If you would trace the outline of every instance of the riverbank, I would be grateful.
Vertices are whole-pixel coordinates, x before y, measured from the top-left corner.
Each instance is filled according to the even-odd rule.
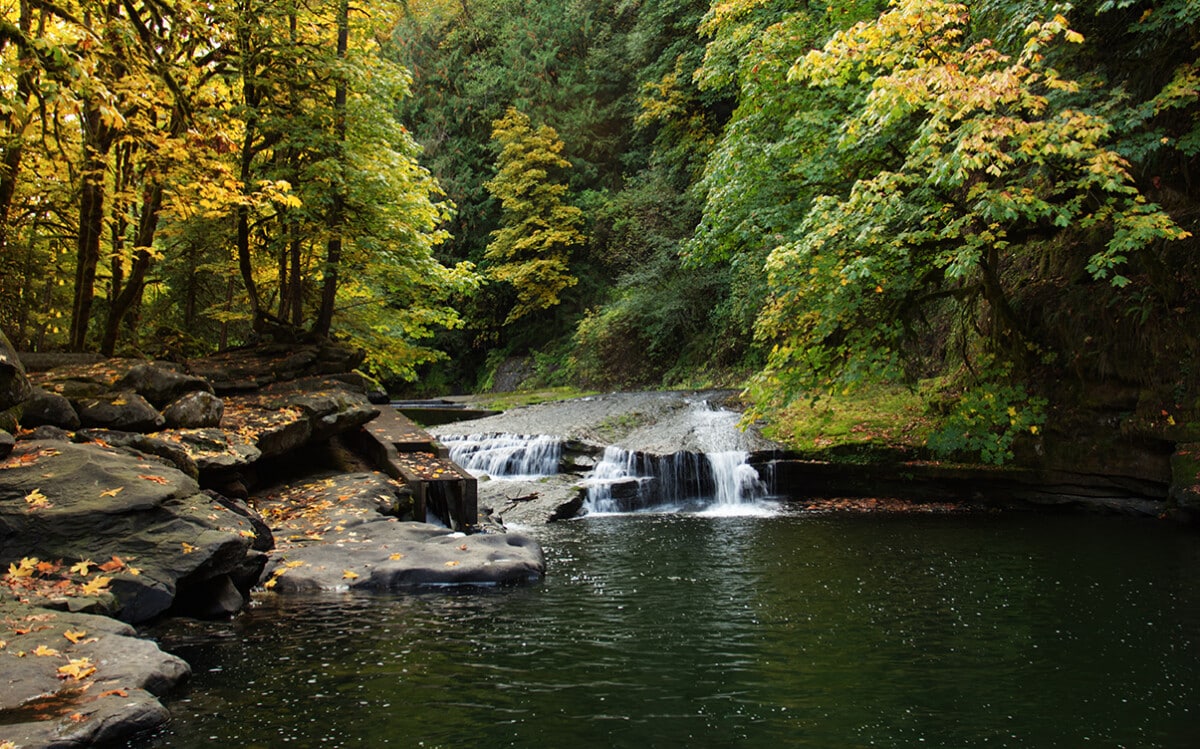
[[[456,473],[427,435],[413,442],[406,424],[387,420],[378,428],[377,394],[353,368],[362,356],[338,346],[262,347],[180,364],[134,360],[54,361],[48,369],[26,373],[18,356],[0,346],[0,571],[0,728],[0,748],[115,744],[169,719],[159,698],[189,677],[189,665],[136,637],[132,627],[168,617],[230,618],[243,609],[253,594],[275,596],[317,592],[382,591],[453,585],[515,585],[538,581],[545,571],[541,548],[532,539],[479,521],[474,504],[474,480]]]

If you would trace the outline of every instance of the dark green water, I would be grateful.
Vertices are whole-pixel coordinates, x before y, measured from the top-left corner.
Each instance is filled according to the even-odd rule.
[[[536,531],[547,552],[549,573],[544,584],[527,589],[270,600],[225,625],[177,625],[157,633],[164,645],[193,663],[197,675],[171,704],[175,720],[167,731],[142,747],[679,747],[1194,747],[1200,745],[1200,535],[1148,520],[1033,515],[816,517],[785,514],[773,517],[611,516],[557,524]]]

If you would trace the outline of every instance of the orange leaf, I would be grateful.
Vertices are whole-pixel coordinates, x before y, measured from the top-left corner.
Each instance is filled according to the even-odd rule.
[[[74,680],[79,681],[95,673],[96,669],[88,658],[81,658],[79,659],[71,659],[69,663],[57,669],[60,678],[73,678]]]
[[[88,718],[82,714],[77,712],[69,716],[69,719],[74,722],[82,722]]]
[[[63,636],[71,642],[77,644],[87,635],[87,631],[83,630],[65,630]]]
[[[110,560],[99,567],[103,572],[114,572],[119,571],[125,568],[125,562],[118,557],[114,555]]]
[[[145,480],[164,485],[169,483],[169,480],[162,476],[154,475],[141,474],[137,477]]]
[[[113,689],[102,692],[99,697],[115,696],[124,697],[128,697],[128,692],[123,689]]]

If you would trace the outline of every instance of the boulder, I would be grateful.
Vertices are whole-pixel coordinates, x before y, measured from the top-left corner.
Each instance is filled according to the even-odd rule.
[[[8,643],[0,652],[0,712],[4,717],[0,738],[20,747],[69,747],[116,745],[165,723],[170,716],[158,699],[190,675],[189,665],[177,657],[163,652],[151,641],[138,638],[130,626],[105,617],[51,611],[9,601],[0,601],[0,639]]]
[[[94,396],[71,399],[71,403],[79,416],[82,426],[95,427],[132,432],[151,432],[160,429],[165,423],[164,417],[142,396],[131,390],[95,394]]]
[[[0,460],[6,459],[11,453],[15,446],[16,441],[13,435],[7,431],[0,430]]]
[[[373,472],[320,477],[259,498],[257,507],[272,526],[278,546],[264,572],[264,586],[281,593],[327,590],[389,590],[430,585],[507,585],[534,582],[544,576],[544,561],[539,544],[523,534],[490,532],[467,535],[429,524],[403,521],[383,513],[401,502],[404,488],[396,482]]]
[[[78,429],[81,425],[81,420],[68,398],[58,393],[48,391],[40,387],[33,387],[30,398],[22,404],[21,425],[25,428],[36,428],[40,426],[53,426],[68,430]]]
[[[176,398],[164,407],[163,412],[167,428],[203,428],[220,426],[224,410],[224,401],[209,391],[193,391]]]
[[[88,568],[46,580],[29,574],[30,596],[58,608],[93,609],[132,622],[144,621],[169,610],[177,598],[199,590],[208,580],[243,571],[247,565],[261,564],[266,559],[249,551],[255,534],[252,522],[201,492],[194,479],[175,469],[141,455],[95,444],[21,441],[0,469],[0,564],[19,563],[22,559],[60,560],[68,566],[87,560],[95,564],[109,564],[107,585],[95,585],[94,570]]]
[[[19,404],[30,396],[30,384],[23,366],[15,351],[6,337],[0,331],[0,412],[9,409]]]
[[[201,377],[180,372],[167,365],[141,363],[130,367],[112,386],[119,390],[126,389],[135,391],[156,407],[161,408],[186,394],[199,392],[213,394],[213,387]]]

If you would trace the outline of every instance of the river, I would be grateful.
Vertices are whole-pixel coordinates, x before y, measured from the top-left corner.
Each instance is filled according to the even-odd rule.
[[[786,510],[752,515],[640,514],[597,516],[531,529],[546,549],[548,574],[540,586],[498,590],[441,590],[390,596],[332,595],[310,598],[268,597],[229,623],[176,622],[151,633],[195,667],[195,678],[170,702],[173,724],[138,747],[604,747],[1195,747],[1200,706],[1200,535],[1166,523],[1112,517],[1027,514],[907,515],[808,515]]]

